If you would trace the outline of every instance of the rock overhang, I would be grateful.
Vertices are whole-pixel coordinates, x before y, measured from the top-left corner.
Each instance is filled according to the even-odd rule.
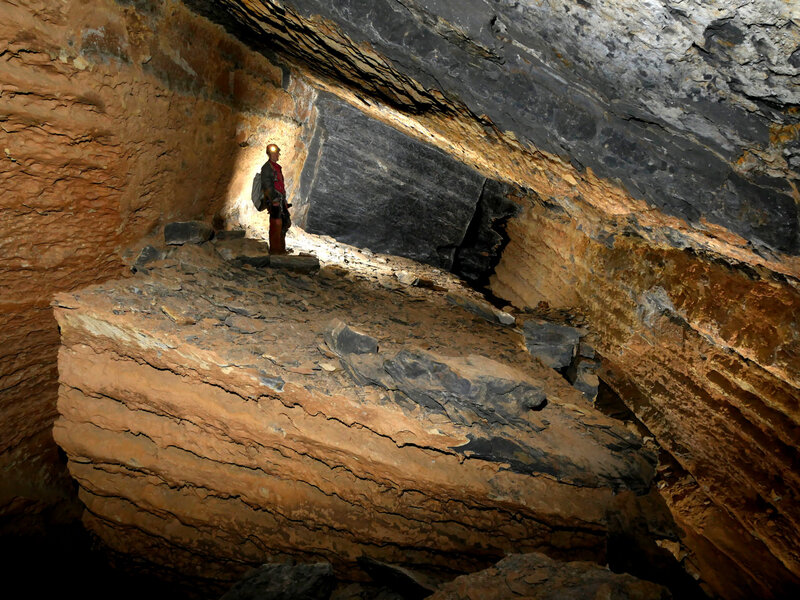
[[[800,38],[797,16],[786,3],[752,3],[738,10],[726,2],[658,2],[634,6],[613,1],[536,3],[521,2],[380,0],[367,6],[353,1],[296,0],[280,3],[229,2],[226,10],[198,0],[188,0],[188,5],[225,21],[232,30],[246,32],[257,46],[266,42],[326,72],[325,60],[344,67],[338,76],[361,93],[392,101],[406,112],[446,110],[486,116],[491,126],[510,133],[532,149],[563,157],[583,172],[587,167],[602,178],[619,182],[635,199],[702,230],[704,221],[720,225],[751,242],[791,255],[800,252],[797,205],[798,70],[791,58]],[[331,27],[348,37],[351,46],[329,42]],[[388,62],[376,69],[367,50]]]

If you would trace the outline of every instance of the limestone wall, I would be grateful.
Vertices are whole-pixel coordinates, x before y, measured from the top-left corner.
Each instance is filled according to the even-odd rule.
[[[800,335],[797,324],[800,296],[796,283],[765,269],[716,259],[699,251],[649,243],[625,228],[596,218],[587,207],[576,204],[569,210],[533,199],[523,213],[508,226],[510,242],[493,279],[492,291],[522,307],[547,303],[553,308],[567,308],[585,314],[598,336],[606,379],[687,473],[665,472],[664,494],[696,555],[689,558],[706,579],[724,571],[726,578],[713,584],[726,597],[781,597],[790,581],[797,585],[800,566],[797,561],[800,482],[797,475],[800,372]]]
[[[171,219],[210,218],[219,212],[229,220],[252,218],[253,208],[248,206],[253,170],[263,161],[263,145],[269,137],[283,146],[290,190],[294,187],[293,175],[305,154],[301,133],[310,111],[310,89],[277,64],[254,52],[175,1],[114,1],[53,2],[42,0],[13,0],[0,6],[0,190],[0,326],[3,330],[0,359],[0,517],[52,506],[68,495],[69,486],[58,466],[50,430],[55,413],[58,330],[49,305],[54,292],[71,289],[123,273],[121,251],[159,224]]]

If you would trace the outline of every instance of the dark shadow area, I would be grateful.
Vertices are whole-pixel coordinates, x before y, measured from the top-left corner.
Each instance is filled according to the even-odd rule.
[[[56,597],[76,597],[85,600],[106,600],[110,598],[121,600],[163,599],[180,600],[196,597],[180,587],[145,573],[128,572],[111,566],[108,561],[108,554],[86,531],[80,523],[52,526],[44,532],[28,535],[6,536],[0,540],[0,562],[3,566],[5,589],[16,590],[21,597],[37,598]]]
[[[461,277],[477,290],[483,293],[490,302],[499,306],[502,301],[493,296],[489,290],[489,280],[501,258],[503,251],[510,240],[506,232],[506,222],[520,211],[519,207],[510,197],[513,190],[512,186],[487,178],[464,238],[456,250],[451,271]]]

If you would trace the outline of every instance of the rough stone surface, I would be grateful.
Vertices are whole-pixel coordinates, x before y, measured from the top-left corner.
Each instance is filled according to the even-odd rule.
[[[269,244],[259,240],[247,238],[234,238],[232,239],[222,239],[214,243],[215,250],[224,259],[239,266],[246,264],[255,267],[267,267],[270,263]]]
[[[271,255],[270,260],[270,266],[275,269],[282,269],[302,273],[312,273],[320,269],[320,263],[318,257],[300,254],[295,255]]]
[[[283,564],[267,564],[255,569],[223,595],[220,600],[329,600],[335,585],[333,566],[329,563],[300,564],[287,563]]]
[[[669,600],[673,597],[664,587],[623,574],[617,574],[591,563],[579,562],[557,562],[539,553],[509,555],[493,567],[483,571],[459,577],[452,582],[444,585],[433,595],[429,596],[430,600],[498,600],[512,598],[528,598],[538,600]]]
[[[534,199],[520,217],[508,223],[509,243],[492,284],[492,291],[522,309],[546,302],[554,309],[568,309],[586,316],[596,337],[596,347],[603,359],[601,374],[663,447],[688,472],[679,492],[664,491],[679,523],[684,524],[690,551],[684,562],[719,595],[731,598],[792,596],[800,587],[800,565],[797,560],[800,543],[800,481],[797,476],[800,370],[800,330],[797,323],[800,307],[797,283],[771,271],[667,246],[655,247],[631,231],[598,218],[588,206],[578,207],[586,217],[578,222],[556,206]],[[564,256],[572,257],[569,270],[564,268]]]
[[[800,78],[794,53],[800,43],[797,7],[793,3],[776,1],[735,3],[725,0],[658,0],[633,6],[620,0],[531,2],[474,0],[375,0],[366,11],[359,0],[289,0],[278,9],[269,3],[259,12],[295,31],[320,17],[333,21],[351,41],[352,47],[339,42],[333,63],[343,62],[353,85],[395,101],[416,91],[410,84],[401,87],[403,77],[418,81],[417,100],[436,106],[436,94],[463,104],[490,127],[512,132],[516,138],[608,179],[618,179],[633,196],[664,212],[701,226],[703,219],[722,225],[745,238],[791,254],[800,254],[800,222],[791,180],[798,180]],[[313,46],[286,44],[286,51],[302,56],[315,52]],[[237,27],[265,29],[244,11]],[[358,46],[367,43],[388,65],[392,73]],[[209,11],[207,0],[190,0],[188,4]]]
[[[263,55],[253,53],[173,2],[89,2],[57,4],[26,0],[4,4],[0,33],[3,77],[3,219],[0,312],[7,342],[0,356],[0,517],[65,505],[69,489],[49,438],[55,398],[57,330],[47,305],[52,293],[116,276],[124,269],[119,251],[164,220],[224,217],[250,230],[262,226],[248,198],[254,168],[263,162],[263,142],[274,137],[284,149],[288,189],[294,196],[313,117],[309,91],[291,70],[263,58],[279,47],[315,68],[314,82],[378,118],[494,177],[537,191],[536,216],[526,215],[516,226],[493,290],[524,308],[542,300],[588,313],[606,341],[597,347],[606,361],[605,377],[687,471],[684,479],[663,488],[691,550],[683,562],[710,588],[729,598],[797,597],[796,455],[798,258],[790,256],[796,236],[796,187],[800,148],[796,92],[799,67],[795,2],[672,1],[510,2],[387,0],[346,12],[353,2],[192,1],[188,4],[210,7]],[[223,303],[237,318],[223,321],[242,335],[257,335],[255,309],[231,296]],[[193,312],[165,305],[159,317],[182,327],[195,327]],[[352,34],[311,13],[330,14]],[[383,278],[380,287],[391,292],[398,282]],[[329,268],[332,282],[345,276]]]
[[[398,292],[382,288],[379,278],[334,278],[229,265],[207,245],[184,245],[148,273],[58,296],[54,307],[63,336],[59,359],[61,381],[56,438],[66,452],[86,510],[83,523],[113,549],[200,576],[229,579],[248,566],[266,562],[329,560],[346,574],[363,554],[398,566],[459,573],[484,567],[514,548],[603,561],[607,520],[619,497],[646,488],[653,473],[653,455],[642,447],[640,438],[598,412],[553,370],[534,364],[522,348],[518,332],[476,318],[466,323],[463,310],[448,303],[440,292],[413,287]],[[399,385],[354,385],[350,372],[340,368],[322,340],[332,318],[358,322],[365,333],[380,342],[380,353],[343,355],[352,362],[387,356],[384,373]],[[511,383],[522,389],[527,383],[544,391],[548,403],[539,410],[522,410],[516,400],[524,400]],[[446,396],[459,377],[472,382],[463,399]],[[424,359],[432,380],[413,368]],[[427,387],[438,406],[420,399]],[[190,314],[190,322],[169,317]]]
[[[56,414],[58,329],[49,306],[52,294],[121,275],[127,268],[121,254],[148,232],[172,220],[210,219],[218,212],[231,219],[246,199],[244,171],[263,160],[263,146],[268,134],[284,146],[290,190],[306,152],[300,133],[310,108],[310,90],[276,65],[177,2],[157,0],[150,2],[16,0],[2,3],[0,46],[2,144],[0,148],[0,282],[0,326],[4,332],[0,361],[0,523],[13,526],[21,512],[31,516],[67,506],[73,493],[49,432]]]
[[[181,245],[185,243],[201,243],[209,240],[213,234],[213,229],[210,224],[199,221],[187,221],[185,222],[175,222],[167,224],[164,229],[164,236],[166,244],[175,245]]]
[[[331,94],[321,93],[315,103],[318,114],[309,157],[304,166],[299,199],[295,203],[295,221],[309,232],[328,235],[342,242],[368,248],[373,251],[396,254],[448,269],[453,265],[455,249],[461,244],[474,213],[485,178],[475,171],[450,157],[441,150],[417,141],[366,115]]]

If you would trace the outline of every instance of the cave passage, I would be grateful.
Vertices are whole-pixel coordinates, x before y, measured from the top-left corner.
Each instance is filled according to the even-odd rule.
[[[482,0],[88,0],[80,2],[13,1],[0,7],[0,380],[0,545],[13,576],[35,595],[79,588],[81,595],[218,597],[255,567],[236,589],[314,587],[321,600],[495,597],[510,588],[525,596],[611,590],[626,598],[800,598],[800,16],[795,2],[708,0],[489,2]],[[287,257],[268,252],[268,217],[253,206],[254,179],[269,143],[278,143],[294,220]]]

